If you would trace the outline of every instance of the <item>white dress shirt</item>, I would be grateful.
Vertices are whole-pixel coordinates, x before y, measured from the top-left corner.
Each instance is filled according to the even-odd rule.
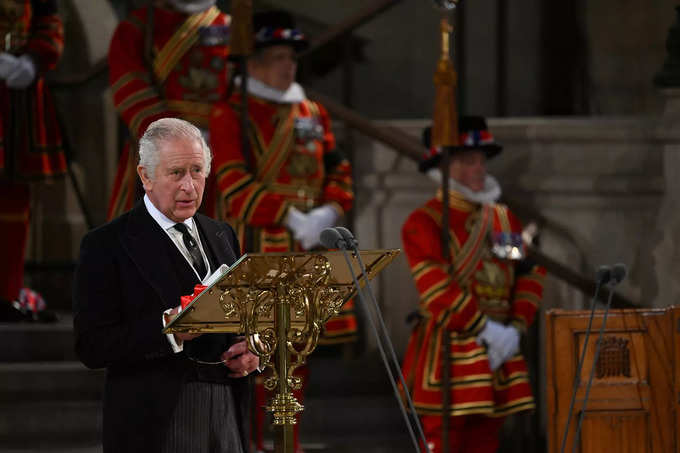
[[[150,199],[145,194],[144,202],[148,212],[161,228],[165,231],[182,254],[187,262],[192,268],[200,281],[210,275],[211,271],[210,264],[205,253],[198,230],[196,226],[193,218],[188,218],[183,222],[188,228],[191,235],[197,243],[206,266],[206,274],[202,276],[198,274],[192,263],[191,256],[189,252],[184,244],[181,232],[174,228],[175,222],[168,218],[154,206]]]
[[[174,228],[175,222],[171,220],[156,208],[146,194],[143,199],[147,210],[151,216],[156,222],[170,238],[189,264],[200,281],[210,276],[211,272],[210,264],[205,253],[198,231],[198,229],[195,225],[193,218],[186,219],[183,223],[187,226],[190,233],[197,243],[206,266],[206,276],[200,276],[194,267],[189,253],[184,244],[181,232]],[[183,350],[183,342],[177,343],[173,334],[165,334],[174,352],[177,353]],[[162,316],[162,322],[164,328],[166,325],[165,316]],[[169,309],[164,314],[169,313]]]

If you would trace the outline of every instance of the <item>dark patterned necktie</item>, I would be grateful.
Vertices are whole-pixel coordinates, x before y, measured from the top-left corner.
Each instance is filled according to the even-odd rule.
[[[196,241],[190,233],[187,226],[183,223],[178,223],[173,226],[177,231],[181,232],[184,244],[191,257],[191,260],[195,269],[201,278],[205,277],[207,270],[200,249]]]

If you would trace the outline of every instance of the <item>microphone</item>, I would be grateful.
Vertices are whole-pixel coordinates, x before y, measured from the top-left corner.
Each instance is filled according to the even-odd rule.
[[[596,282],[600,284],[604,284],[609,283],[612,277],[612,270],[610,266],[603,265],[597,268],[596,275]]]
[[[400,368],[396,354],[376,300],[371,288],[366,270],[358,248],[358,242],[350,231],[343,227],[323,229],[320,237],[322,245],[326,246],[335,244],[341,249],[357,290],[358,297],[376,339],[377,345],[396,398],[399,403],[400,410],[405,421],[416,452],[421,452],[412,425],[415,424],[418,434],[427,453],[431,452],[424,435],[420,420],[416,412],[406,383]],[[357,261],[365,281],[364,289],[369,293],[372,304],[373,314],[365,301],[362,289],[350,260],[348,250],[350,250]],[[401,384],[414,422],[410,420],[399,392],[392,367],[395,369]],[[383,337],[391,355],[391,364],[387,357],[383,343]],[[374,316],[379,320],[380,331],[376,326]],[[326,230],[333,230],[332,234]]]
[[[329,249],[340,249],[347,250],[347,242],[343,238],[340,232],[333,228],[326,228],[321,231],[319,239],[321,244],[325,247]]]
[[[335,229],[342,237],[346,243],[349,247],[350,248],[356,250],[358,243],[354,236],[347,228],[343,227],[336,227]]]
[[[624,263],[617,263],[612,266],[611,274],[612,286],[620,283],[625,277],[627,273],[627,269]]]

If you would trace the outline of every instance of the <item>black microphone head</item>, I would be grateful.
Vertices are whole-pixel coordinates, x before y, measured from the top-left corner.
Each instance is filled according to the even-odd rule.
[[[611,279],[611,274],[612,270],[609,266],[601,265],[603,266],[599,266],[596,272],[596,281],[600,283],[600,284],[604,284],[608,283]]]
[[[329,249],[341,248],[346,249],[346,245],[345,241],[341,235],[336,229],[332,228],[326,228],[320,232],[320,243],[325,247]]]
[[[611,276],[613,284],[617,284],[621,282],[625,277],[627,273],[627,269],[625,264],[621,263],[617,263],[612,266]]]
[[[351,232],[351,231],[344,227],[338,226],[340,227],[335,227],[335,228],[349,246],[357,246],[358,244],[354,236]]]

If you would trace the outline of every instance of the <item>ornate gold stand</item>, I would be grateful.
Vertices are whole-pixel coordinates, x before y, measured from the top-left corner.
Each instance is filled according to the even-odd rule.
[[[245,255],[216,283],[204,291],[174,320],[164,329],[164,333],[177,332],[225,332],[245,334],[250,350],[260,357],[260,366],[270,368],[273,374],[265,380],[265,388],[277,391],[266,408],[273,416],[273,423],[276,432],[275,449],[276,453],[293,453],[293,426],[296,422],[296,414],[304,410],[291,391],[300,388],[301,380],[293,375],[294,370],[304,364],[308,355],[315,349],[322,327],[356,292],[350,273],[340,251],[308,254],[297,253],[257,254]],[[370,280],[398,255],[399,250],[361,251]],[[359,267],[355,264],[355,273],[360,274]]]

